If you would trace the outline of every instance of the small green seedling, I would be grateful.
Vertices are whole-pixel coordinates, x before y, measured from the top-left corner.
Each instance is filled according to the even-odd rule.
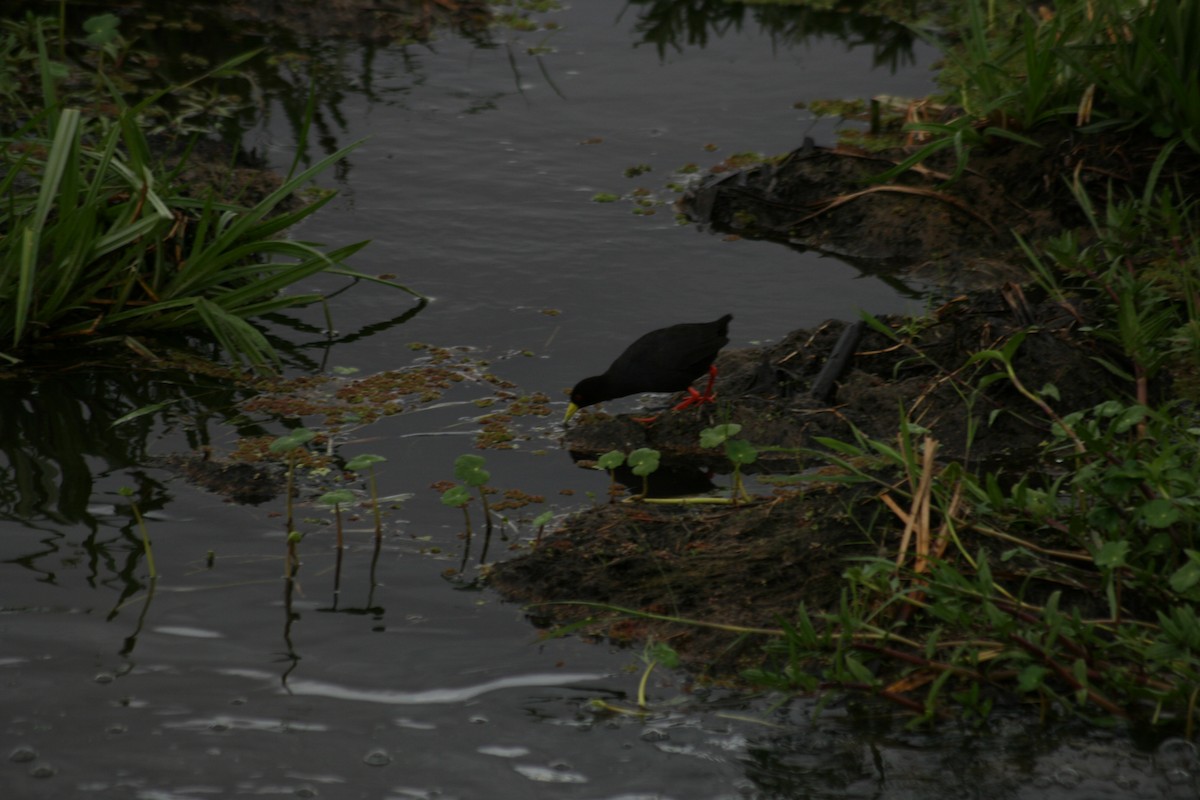
[[[153,582],[157,577],[157,571],[150,541],[145,523],[136,502],[132,500],[134,492],[132,488],[123,487],[117,490],[120,495],[131,499],[131,508],[140,532],[150,578]]]
[[[455,462],[454,475],[468,486],[474,487],[478,490],[485,519],[485,531],[489,536],[492,528],[491,513],[484,488],[485,484],[490,478],[490,473],[484,468],[485,460],[482,456],[471,454],[465,454],[458,457]]]
[[[294,477],[297,451],[317,436],[313,431],[305,428],[299,428],[274,440],[269,446],[269,452],[276,454],[287,454],[288,462],[286,494],[286,518],[287,530],[291,531],[293,527],[293,497]]]
[[[758,451],[754,446],[744,440],[731,438],[740,432],[742,426],[735,423],[726,423],[702,430],[700,436],[701,447],[712,448],[723,445],[726,456],[733,466],[733,485],[731,489],[731,499],[735,505],[744,500],[749,500],[750,496],[745,489],[741,473],[741,467],[752,463],[757,459]]]
[[[303,534],[297,531],[291,531],[287,537],[287,552],[285,564],[285,578],[289,580],[293,579],[297,573],[300,565],[298,554],[298,545],[303,538]]]
[[[88,45],[96,48],[101,54],[106,55],[114,62],[119,61],[122,38],[119,31],[120,18],[110,13],[90,17],[83,22],[83,28],[88,34],[85,39]],[[99,61],[100,71],[103,72],[103,56]]]
[[[554,513],[552,510],[547,510],[533,519],[532,525],[537,528],[537,532],[533,547],[539,547],[545,526],[553,517]]]
[[[643,478],[643,489],[641,497],[645,497],[648,493],[648,476],[659,468],[661,455],[659,451],[649,448],[639,448],[630,453],[628,457],[628,462],[634,474]]]
[[[461,485],[456,484],[445,491],[441,496],[441,502],[445,505],[462,509],[464,513],[467,540],[469,545],[472,532],[469,515],[466,506],[471,501],[471,496],[467,488]]]
[[[615,469],[621,466],[625,461],[625,454],[618,450],[613,450],[600,456],[595,465],[595,469],[603,469],[608,472],[610,479],[610,486],[609,491],[610,503],[614,501],[616,495],[620,491],[615,476]]]
[[[335,512],[336,526],[336,547],[340,552],[343,548],[344,544],[343,527],[341,513],[341,507],[353,502],[355,498],[351,491],[344,489],[329,491],[318,498],[319,503],[333,507]]]
[[[347,470],[359,472],[366,468],[370,468],[369,485],[374,515],[376,542],[381,541],[382,534],[381,512],[378,495],[375,468],[375,464],[387,461],[385,457],[372,454],[362,454],[351,460],[346,466]]]
[[[646,667],[639,682],[637,694],[637,705],[642,711],[647,710],[646,689],[651,672],[660,663],[668,669],[674,669],[679,666],[680,660],[676,651],[668,645],[660,642],[649,642],[644,649],[641,658]]]

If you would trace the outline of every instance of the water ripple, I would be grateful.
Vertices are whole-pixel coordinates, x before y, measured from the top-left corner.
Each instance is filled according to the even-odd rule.
[[[355,689],[324,681],[310,680],[288,680],[287,691],[294,695],[309,696],[398,705],[413,705],[455,703],[470,700],[493,691],[516,688],[560,686],[579,682],[598,680],[608,677],[605,673],[535,673],[524,675],[513,675],[465,687],[429,689],[417,692],[406,692],[377,689]],[[260,670],[238,669],[218,670],[220,674],[266,680],[275,680],[277,676]]]

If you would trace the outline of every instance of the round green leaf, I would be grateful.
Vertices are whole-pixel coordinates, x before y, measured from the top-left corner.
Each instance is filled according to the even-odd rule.
[[[269,446],[270,453],[285,453],[303,445],[315,438],[316,434],[311,430],[304,428],[299,428],[291,432],[274,440]]]
[[[385,462],[387,460],[384,456],[372,454],[361,454],[346,464],[346,469],[352,471],[360,471],[372,466],[377,463]]]
[[[485,459],[481,456],[473,454],[463,454],[456,459],[454,470],[455,477],[471,486],[481,486],[489,480],[491,474],[484,469]]]
[[[595,468],[599,469],[610,470],[620,466],[625,460],[625,455],[622,451],[614,450],[606,453],[599,457]]]
[[[716,447],[730,438],[737,435],[743,427],[739,424],[733,423],[727,423],[704,429],[700,432],[700,442],[701,446],[707,448]]]
[[[634,474],[640,477],[644,477],[654,472],[658,468],[660,460],[660,455],[659,451],[649,448],[639,448],[628,455],[628,462],[631,467]]]
[[[354,501],[355,497],[351,491],[343,489],[329,491],[318,498],[318,502],[327,505],[341,505],[348,504]]]
[[[466,488],[460,485],[455,485],[443,493],[440,499],[443,504],[452,507],[461,507],[470,501],[471,497],[470,493]]]
[[[739,465],[745,465],[753,463],[757,459],[758,451],[754,446],[744,440],[735,439],[727,442],[725,447],[726,455],[732,463]]]

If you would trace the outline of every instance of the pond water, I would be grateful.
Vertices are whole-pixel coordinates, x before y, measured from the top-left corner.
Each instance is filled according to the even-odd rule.
[[[491,386],[467,381],[435,405],[367,426],[340,441],[341,454],[382,453],[381,492],[412,495],[385,517],[385,537],[376,555],[369,515],[351,522],[338,595],[329,513],[307,505],[297,511],[303,566],[296,586],[285,584],[283,502],[236,506],[197,488],[155,459],[203,446],[227,454],[240,434],[280,435],[283,422],[237,414],[235,391],[203,378],[154,383],[97,368],[24,385],[1,400],[0,443],[6,487],[0,531],[0,796],[7,798],[192,798],[269,795],[336,798],[441,798],[1196,797],[1195,745],[1177,739],[1140,745],[1125,735],[1001,716],[982,731],[906,732],[903,717],[837,703],[814,717],[814,701],[748,696],[690,685],[683,674],[654,670],[647,715],[605,713],[595,700],[630,707],[644,666],[637,652],[568,637],[541,640],[518,606],[443,576],[462,556],[462,516],[441,504],[429,484],[451,478],[454,457],[472,449],[478,400],[493,395]],[[410,342],[464,348],[522,393],[545,392],[555,402],[549,419],[519,422],[524,438],[513,451],[485,451],[493,485],[543,495],[547,502],[516,512],[509,542],[493,542],[493,558],[533,535],[527,520],[547,508],[566,514],[606,488],[603,474],[575,469],[558,442],[564,389],[603,367],[635,335],[663,324],[734,314],[731,346],[745,346],[832,318],[921,309],[918,294],[830,258],[678,225],[668,203],[640,216],[630,201],[592,202],[598,192],[626,195],[641,186],[669,203],[671,172],[690,162],[705,167],[739,151],[785,152],[809,137],[830,145],[835,127],[793,107],[801,99],[927,94],[937,53],[900,28],[867,17],[717,3],[627,3],[591,1],[532,16],[558,29],[468,36],[444,29],[430,45],[366,45],[250,25],[210,33],[233,52],[260,43],[285,66],[259,78],[260,113],[244,141],[285,171],[297,151],[296,122],[310,75],[321,91],[309,157],[369,137],[324,183],[342,194],[293,235],[330,244],[372,239],[352,265],[366,273],[390,273],[432,299],[418,314],[408,296],[358,285],[330,302],[338,343],[329,347],[321,309],[308,309],[270,327],[294,345],[293,367],[352,368],[363,376],[426,359]],[[131,487],[151,533],[160,577],[151,591],[124,487]],[[113,428],[112,420],[155,402],[164,409]]]

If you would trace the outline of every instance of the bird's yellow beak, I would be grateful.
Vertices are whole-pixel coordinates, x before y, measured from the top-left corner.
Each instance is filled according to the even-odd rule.
[[[567,407],[563,421],[564,425],[579,409],[579,406],[572,402]]]

